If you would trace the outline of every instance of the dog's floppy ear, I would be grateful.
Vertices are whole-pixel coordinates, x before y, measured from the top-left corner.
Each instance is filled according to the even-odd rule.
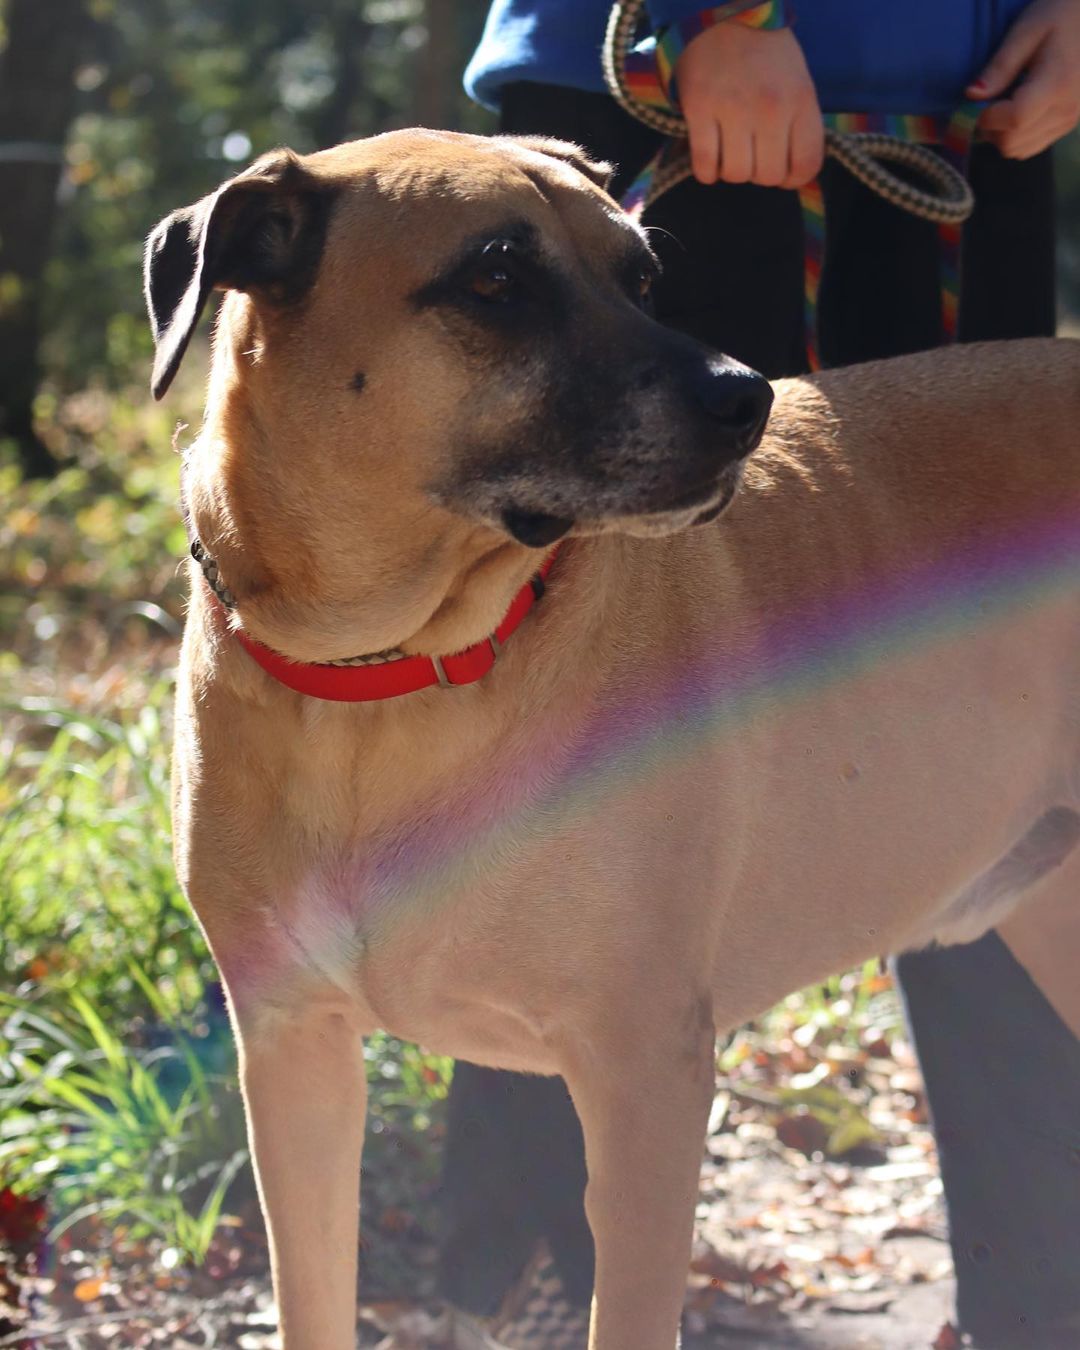
[[[602,189],[608,190],[615,171],[611,164],[590,159],[582,148],[570,142],[538,135],[524,135],[507,138],[528,149],[559,159],[569,164]]]
[[[154,397],[160,399],[170,386],[212,288],[257,290],[273,302],[286,303],[298,297],[313,281],[323,244],[332,191],[308,174],[294,152],[282,150],[268,153],[209,196],[163,219],[148,238],[144,263],[145,291],[156,350],[151,386]]]

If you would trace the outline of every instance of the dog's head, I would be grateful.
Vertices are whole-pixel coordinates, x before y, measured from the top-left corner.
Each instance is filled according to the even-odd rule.
[[[606,170],[561,142],[400,131],[305,157],[274,151],[204,200],[165,219],[149,238],[145,285],[157,348],[152,388],[159,398],[169,387],[211,289],[227,291],[218,322],[207,421],[188,465],[189,500],[197,528],[239,599],[261,605],[269,640],[291,648],[286,610],[322,604],[326,641],[303,649],[309,660],[342,654],[341,612],[377,586],[394,599],[368,603],[365,622],[349,624],[365,651],[396,643],[431,619],[432,581],[511,550],[527,573],[527,554],[570,533],[664,534],[717,516],[733,495],[741,464],[760,439],[772,397],[767,383],[751,371],[652,320],[647,295],[656,266],[644,235],[605,193]]]

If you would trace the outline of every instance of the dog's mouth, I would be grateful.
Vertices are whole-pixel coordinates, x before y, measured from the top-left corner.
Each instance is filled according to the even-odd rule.
[[[693,486],[681,492],[658,509],[644,514],[669,514],[683,511],[694,507],[711,509],[719,497],[723,497],[726,491],[726,481],[728,476],[726,472],[718,476],[711,474]],[[730,491],[734,492],[734,484]]]
[[[741,464],[724,471],[719,481],[714,481],[708,490],[684,494],[682,498],[660,510],[647,514],[637,514],[597,523],[598,528],[582,529],[581,533],[598,533],[617,532],[644,538],[657,538],[679,533],[695,527],[708,525],[716,521],[727,511],[734,499],[741,479]]]
[[[542,548],[549,547],[567,534],[575,523],[573,518],[509,507],[503,510],[501,518],[503,526],[516,541],[530,548]]]
[[[720,484],[719,496],[702,510],[690,523],[694,527],[711,523],[720,517],[728,508],[734,500],[741,478],[741,469],[724,477]]]
[[[641,507],[605,512],[601,515],[585,510],[576,516],[538,511],[511,504],[501,510],[500,519],[503,528],[518,542],[530,548],[547,548],[570,533],[586,536],[612,532],[660,535],[714,522],[728,509],[736,494],[742,474],[742,462],[724,468],[719,475],[713,474],[668,498],[661,504],[646,504]]]

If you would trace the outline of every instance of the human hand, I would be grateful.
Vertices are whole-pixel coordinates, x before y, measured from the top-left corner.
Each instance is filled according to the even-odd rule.
[[[992,60],[965,92],[975,100],[996,99],[982,112],[978,129],[1009,158],[1025,159],[1039,153],[1075,127],[1080,117],[1080,0],[1037,0],[1019,15]],[[1023,80],[1008,98],[995,99],[1021,75]]]
[[[824,155],[824,128],[815,90],[799,43],[790,29],[758,30],[730,20],[705,30],[690,41],[676,63],[675,73],[679,100],[688,126],[693,174],[705,185],[722,180],[788,188],[798,188],[818,175]]]

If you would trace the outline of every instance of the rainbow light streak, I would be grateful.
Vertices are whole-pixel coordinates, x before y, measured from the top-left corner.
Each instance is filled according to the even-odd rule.
[[[461,882],[464,872],[496,865],[500,848],[518,849],[541,827],[545,834],[585,812],[598,809],[620,789],[637,786],[644,776],[700,749],[702,739],[735,730],[753,717],[869,671],[882,662],[993,623],[1022,608],[1063,595],[1080,583],[1080,510],[1047,518],[1002,537],[967,540],[951,554],[900,579],[885,578],[810,611],[777,616],[750,654],[725,651],[721,631],[714,651],[673,668],[640,674],[639,695],[595,723],[584,740],[554,776],[524,764],[492,774],[481,797],[455,804],[453,821],[444,813],[398,834],[391,845],[369,858],[364,870],[375,889],[370,917]],[[549,783],[521,806],[521,782],[547,776]],[[550,603],[559,603],[556,572]]]

